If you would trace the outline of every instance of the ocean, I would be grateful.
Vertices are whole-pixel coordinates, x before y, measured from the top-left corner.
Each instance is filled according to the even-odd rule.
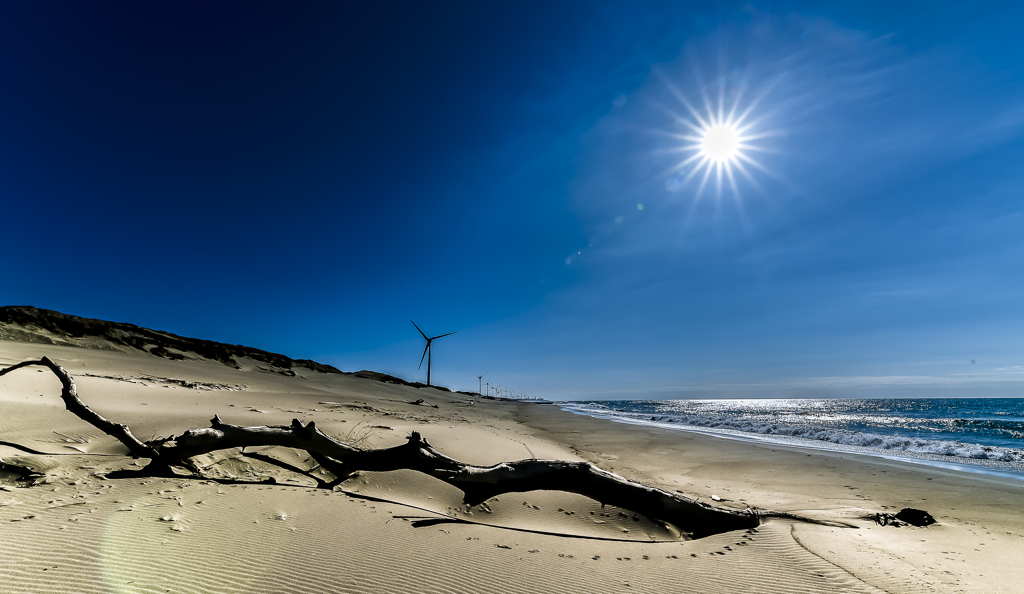
[[[1024,480],[1024,399],[993,398],[917,399],[798,399],[575,401],[556,403],[564,409],[576,413],[624,422],[678,430],[703,432],[730,438],[842,451],[899,459],[971,472],[1002,475]]]

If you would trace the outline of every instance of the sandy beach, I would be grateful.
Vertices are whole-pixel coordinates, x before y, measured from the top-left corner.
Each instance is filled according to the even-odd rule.
[[[727,507],[769,509],[853,524],[844,528],[769,518],[759,527],[684,542],[648,518],[558,490],[506,494],[469,509],[457,489],[415,471],[363,472],[334,489],[318,488],[314,477],[267,462],[268,457],[306,471],[316,466],[305,452],[281,448],[232,449],[199,457],[203,476],[146,477],[144,460],[131,459],[123,445],[64,409],[58,379],[43,367],[25,367],[0,378],[0,459],[39,472],[30,485],[11,472],[0,473],[0,574],[4,591],[16,594],[61,591],[89,593],[416,592],[1017,592],[1024,577],[1024,516],[1019,511],[1024,482],[854,455],[756,444],[691,433],[625,425],[564,412],[556,406],[495,400],[300,368],[292,378],[243,360],[238,370],[214,361],[176,361],[143,354],[0,340],[0,367],[48,355],[74,376],[81,400],[109,419],[129,426],[142,441],[208,426],[214,414],[235,425],[287,425],[294,419],[314,421],[326,434],[373,449],[399,445],[416,430],[447,455],[478,466],[525,459],[584,460],[630,479]],[[939,522],[926,528],[879,526],[872,517],[906,507],[925,509]]]

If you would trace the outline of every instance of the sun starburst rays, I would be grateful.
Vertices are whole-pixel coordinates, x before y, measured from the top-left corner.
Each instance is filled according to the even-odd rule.
[[[740,212],[744,211],[741,186],[745,184],[764,194],[764,189],[755,177],[754,171],[775,177],[761,161],[750,154],[774,152],[759,143],[778,133],[759,129],[761,123],[754,114],[769,89],[744,102],[744,87],[728,94],[724,78],[717,83],[717,97],[711,98],[706,85],[700,85],[699,92],[702,105],[699,109],[674,85],[669,85],[675,98],[684,109],[682,114],[677,113],[672,116],[682,130],[672,134],[677,144],[672,150],[683,155],[672,167],[666,186],[671,191],[682,190],[696,181],[695,203],[700,201],[708,187],[713,186],[715,199],[720,202],[726,192],[730,193]]]
[[[771,169],[772,155],[780,152],[772,138],[785,135],[781,129],[772,129],[767,123],[776,119],[776,111],[765,111],[765,101],[778,80],[769,80],[755,86],[734,70],[707,81],[697,63],[691,63],[692,70],[684,79],[695,84],[692,90],[685,92],[676,78],[663,71],[657,71],[667,93],[655,100],[658,110],[672,122],[672,127],[651,127],[646,131],[662,138],[652,155],[661,166],[655,176],[664,183],[664,188],[688,203],[683,228],[699,220],[716,225],[722,223],[727,204],[741,226],[749,230],[749,193],[762,197],[766,205],[777,206],[773,185],[763,183],[768,179],[783,184],[789,183]],[[712,220],[699,216],[709,205],[714,213]]]
[[[776,133],[756,130],[759,122],[751,117],[761,96],[741,109],[742,93],[738,93],[727,109],[723,90],[715,103],[703,92],[704,109],[699,110],[680,94],[675,94],[688,112],[683,116],[676,116],[676,121],[686,130],[672,135],[680,144],[671,151],[685,154],[672,168],[670,189],[679,191],[698,179],[695,201],[699,201],[710,185],[714,187],[715,198],[721,199],[726,190],[732,193],[735,202],[743,211],[739,179],[743,179],[756,189],[764,191],[750,170],[755,169],[770,175],[768,168],[749,153],[767,153],[772,151],[755,143]]]

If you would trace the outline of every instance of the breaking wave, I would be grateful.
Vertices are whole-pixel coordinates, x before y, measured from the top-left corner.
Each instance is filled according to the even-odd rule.
[[[765,436],[783,436],[847,446],[870,448],[894,453],[905,452],[1003,462],[1024,462],[1024,450],[1013,447],[963,441],[964,434],[993,441],[1009,442],[1024,441],[1024,419],[960,418],[918,418],[896,415],[880,406],[875,414],[854,413],[834,411],[825,415],[813,410],[795,413],[785,407],[773,412],[766,412],[769,408],[763,400],[754,411],[730,410],[731,414],[689,414],[679,410],[681,401],[620,401],[612,403],[586,402],[561,403],[564,409],[584,414],[627,420],[631,422],[666,427],[688,427]],[[856,430],[849,426],[872,427],[875,431]],[[791,422],[797,419],[810,422]]]

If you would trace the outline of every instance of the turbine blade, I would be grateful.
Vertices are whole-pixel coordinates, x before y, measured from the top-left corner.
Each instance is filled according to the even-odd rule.
[[[424,360],[430,347],[430,343],[429,340],[423,352],[423,355],[421,356],[421,360],[417,369],[419,370],[421,368],[423,360]]]
[[[428,339],[427,338],[426,336],[422,331],[410,318],[410,322],[413,323],[413,324],[423,337],[424,339]]]
[[[430,340],[432,340],[446,336],[457,333],[459,331],[454,331],[456,332],[449,332],[451,333],[444,334],[430,338]]]

